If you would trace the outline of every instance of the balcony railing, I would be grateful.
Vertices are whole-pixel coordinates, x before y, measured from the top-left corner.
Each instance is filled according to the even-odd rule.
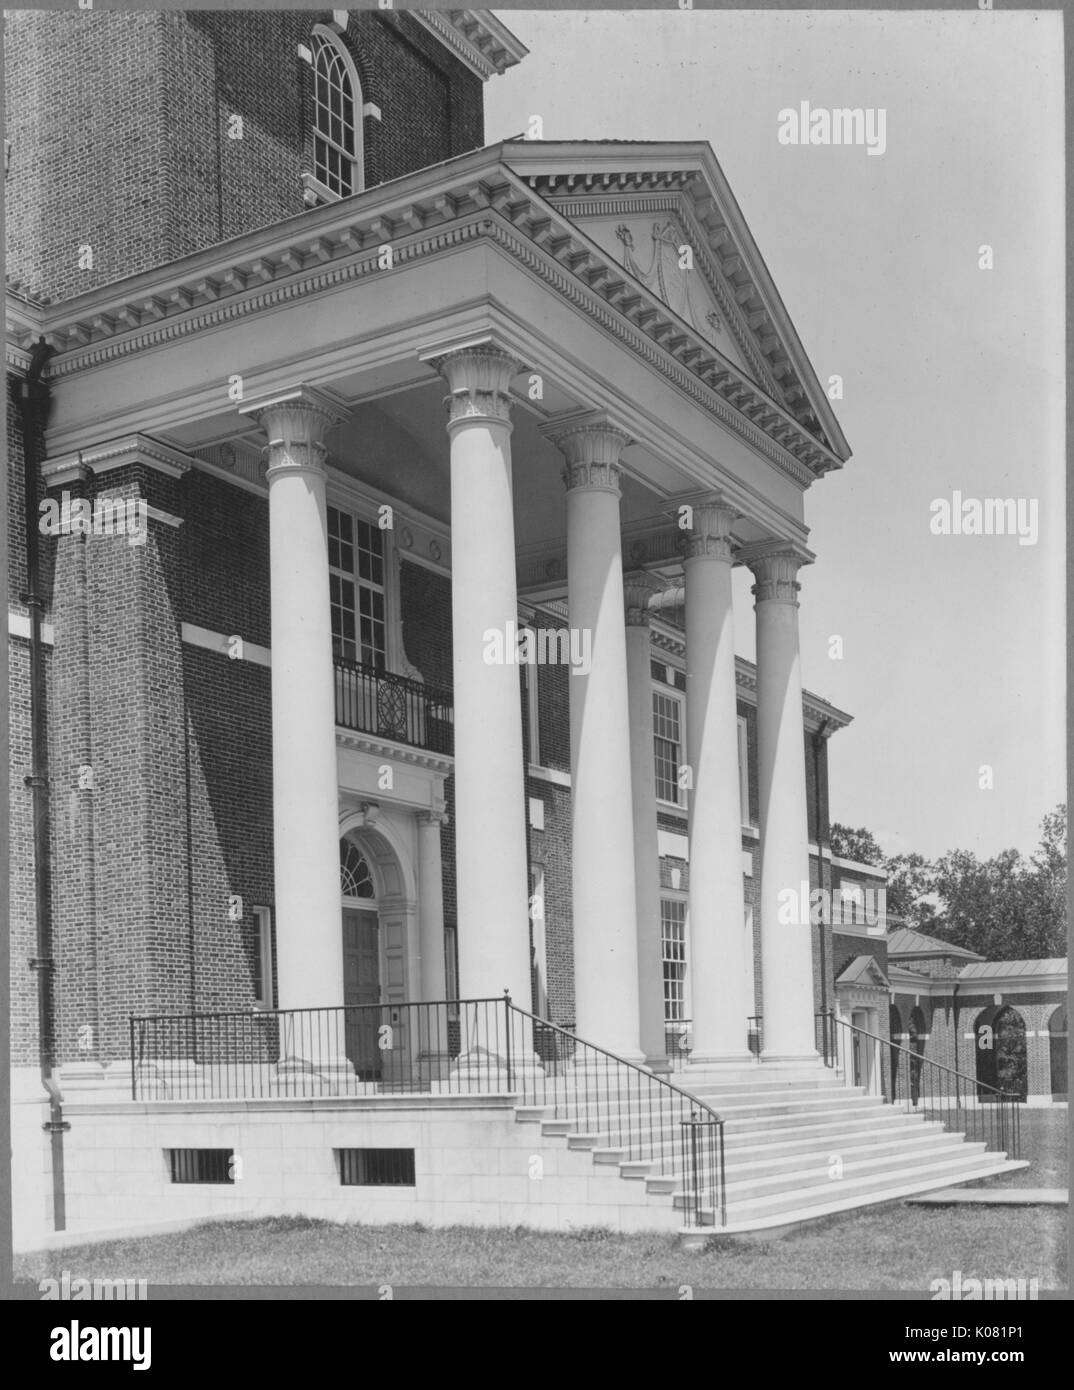
[[[336,722],[338,726],[438,753],[453,753],[453,705],[450,691],[342,658],[335,657]]]

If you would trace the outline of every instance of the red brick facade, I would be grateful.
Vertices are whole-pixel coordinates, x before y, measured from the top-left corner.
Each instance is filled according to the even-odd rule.
[[[332,11],[84,11],[11,11],[6,17],[7,140],[11,143],[6,191],[8,275],[36,297],[61,300],[303,212],[302,172],[310,172],[310,67],[297,53],[316,23],[331,24]],[[480,147],[483,141],[482,81],[407,14],[352,11],[345,38],[363,80],[363,99],[382,112],[363,121],[367,187]]]

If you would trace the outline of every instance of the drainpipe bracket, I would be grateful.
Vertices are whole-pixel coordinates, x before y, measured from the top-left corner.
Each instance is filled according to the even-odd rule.
[[[30,957],[28,963],[30,971],[43,970],[53,970],[56,968],[54,959],[50,957],[46,958]]]

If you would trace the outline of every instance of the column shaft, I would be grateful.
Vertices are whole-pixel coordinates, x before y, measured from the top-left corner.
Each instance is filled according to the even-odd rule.
[[[567,459],[567,544],[569,620],[581,651],[590,653],[590,663],[573,666],[569,682],[572,783],[572,850],[576,1031],[584,1039],[634,1061],[640,1059],[637,929],[630,739],[618,483],[619,455],[628,440],[622,433],[604,424],[578,426],[554,437]]]
[[[693,1023],[692,1062],[751,1060],[746,1043],[748,1017],[754,1010],[745,993],[746,973],[739,772],[730,531],[736,512],[714,501],[694,507],[694,531],[685,565],[687,693],[686,704],[687,759],[692,775],[689,803],[690,878],[689,883],[690,949],[689,958]]]
[[[626,578],[626,650],[630,736],[630,764],[632,789],[639,1004],[640,1045],[649,1066],[656,1070],[667,1070],[667,1046],[664,1014],[660,895],[660,875],[654,761],[650,627],[646,603],[655,586],[647,575],[631,575]]]
[[[763,1057],[765,1061],[816,1057],[813,1010],[812,947],[808,897],[809,865],[803,723],[798,631],[797,570],[806,558],[792,548],[776,550],[750,562],[755,576],[758,705],[758,760],[761,843],[761,957],[763,988]],[[799,903],[798,913],[788,913],[780,897],[788,889]],[[799,901],[806,884],[806,902]]]
[[[419,902],[421,968],[421,997],[425,1000],[440,1001],[446,998],[444,926],[441,837],[441,814],[425,813],[418,816]]]
[[[243,410],[261,422],[269,437],[269,497],[272,660],[273,802],[276,945],[280,1008],[334,1007],[343,1004],[342,938],[339,869],[339,827],[333,655],[331,630],[323,437],[342,415],[320,392],[304,387]]]
[[[510,439],[509,384],[519,367],[505,352],[484,347],[464,349],[441,358],[436,365],[450,386],[453,671],[454,689],[456,868],[461,998],[488,998],[508,992],[516,1006],[528,1010],[531,1004],[526,840],[519,669],[508,643],[518,624]]]

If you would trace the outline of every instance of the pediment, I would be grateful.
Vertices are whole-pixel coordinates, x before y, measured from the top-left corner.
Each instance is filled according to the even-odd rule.
[[[721,297],[711,279],[715,268],[700,262],[682,219],[673,212],[626,210],[620,212],[573,219],[607,253],[758,385],[767,386],[756,366],[749,363],[734,334],[729,294],[725,289]]]
[[[519,142],[504,145],[504,162],[543,200],[571,222],[642,287],[664,303],[687,326],[841,460],[851,451],[718,162],[707,143]]]

